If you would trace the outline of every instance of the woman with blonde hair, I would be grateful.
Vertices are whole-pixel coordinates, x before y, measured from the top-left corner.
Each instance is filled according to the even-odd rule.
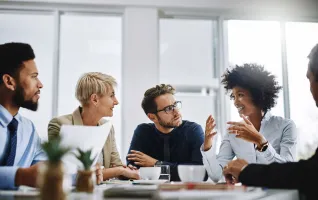
[[[103,125],[106,121],[103,117],[109,117],[113,116],[113,110],[116,105],[118,105],[118,101],[115,95],[114,89],[117,85],[116,81],[112,76],[97,72],[91,72],[89,73],[85,73],[78,81],[76,88],[76,92],[75,96],[81,105],[71,114],[66,115],[54,118],[49,122],[48,129],[48,136],[50,140],[58,136],[62,125],[73,125],[96,126]],[[99,161],[105,167],[103,171],[103,179],[105,180],[116,177],[124,177],[130,179],[139,179],[138,171],[124,166],[121,161],[116,145],[114,128],[112,127],[101,154]]]

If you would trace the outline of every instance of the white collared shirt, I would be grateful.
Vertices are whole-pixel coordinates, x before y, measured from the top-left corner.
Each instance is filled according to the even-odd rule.
[[[262,152],[255,150],[253,143],[235,137],[235,134],[225,134],[220,147],[219,154],[215,156],[211,147],[209,151],[203,151],[203,144],[201,147],[201,153],[203,157],[203,162],[209,176],[214,182],[218,182],[223,177],[222,172],[224,166],[235,157],[246,160],[249,163],[270,164],[268,163],[276,162],[280,163],[294,161],[296,154],[297,133],[295,123],[291,120],[271,115],[268,111],[261,122],[260,132],[269,143],[269,145],[266,151]]]

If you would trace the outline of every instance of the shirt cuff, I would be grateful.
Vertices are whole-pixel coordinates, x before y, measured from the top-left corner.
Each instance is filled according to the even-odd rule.
[[[221,180],[223,176],[222,171],[223,167],[218,161],[212,149],[212,146],[208,151],[204,151],[203,148],[203,144],[200,148],[201,154],[202,154],[204,167],[205,167],[208,174],[212,181],[213,181],[216,183]]]
[[[245,184],[244,179],[246,172],[247,174],[249,173],[245,171],[247,170],[245,169],[248,169],[249,165],[248,164],[242,168],[238,177],[238,181],[241,182],[243,183],[241,184]]]
[[[202,144],[200,148],[201,153],[206,159],[210,157],[215,156],[213,152],[213,149],[211,145],[211,148],[209,150],[205,151],[204,150],[204,145]]]
[[[270,143],[269,143],[268,147],[264,152],[256,151],[257,156],[260,156],[267,160],[269,162],[271,162],[272,161],[274,156],[275,156],[276,151]]]
[[[241,169],[241,172],[249,165],[248,164],[244,165]]]
[[[15,179],[16,173],[19,167],[17,166],[13,166],[15,167],[0,167],[0,189],[17,189],[17,187],[15,185]]]

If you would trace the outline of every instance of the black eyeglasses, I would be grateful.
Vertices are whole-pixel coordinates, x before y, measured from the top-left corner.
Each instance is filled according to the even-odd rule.
[[[178,109],[178,110],[182,108],[182,104],[181,101],[177,101],[172,105],[166,106],[166,107],[160,110],[157,110],[156,113],[163,111],[168,114],[171,113],[176,109]]]

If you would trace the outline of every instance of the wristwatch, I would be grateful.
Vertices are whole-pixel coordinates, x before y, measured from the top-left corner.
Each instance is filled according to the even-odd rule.
[[[263,152],[267,150],[269,143],[267,140],[265,143],[261,144],[260,148],[259,149],[257,145],[256,144],[255,149],[258,150],[259,152]]]
[[[159,165],[163,165],[163,161],[158,161],[160,160],[156,161],[155,165],[153,166]]]

